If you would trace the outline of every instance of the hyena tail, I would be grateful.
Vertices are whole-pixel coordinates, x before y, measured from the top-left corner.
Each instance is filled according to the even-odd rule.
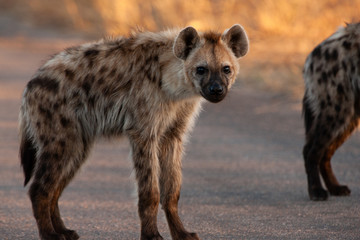
[[[26,186],[32,176],[36,160],[36,149],[31,138],[27,132],[23,124],[22,122],[20,132],[21,136],[20,143],[20,152],[21,164],[23,168],[24,174],[25,175],[24,186]]]
[[[309,99],[308,98],[307,93],[306,91],[303,99],[303,103],[302,114],[304,119],[304,123],[306,132],[306,134],[308,134],[313,124],[315,118],[313,113],[310,107]]]

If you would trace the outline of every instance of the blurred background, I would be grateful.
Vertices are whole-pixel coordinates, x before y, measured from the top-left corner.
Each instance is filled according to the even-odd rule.
[[[249,1],[239,0],[194,0],[190,1],[176,0],[26,0],[0,0],[0,42],[3,46],[7,44],[17,48],[30,48],[39,51],[49,48],[55,48],[59,50],[72,44],[100,38],[107,35],[125,35],[137,28],[145,30],[154,31],[175,27],[183,27],[191,25],[200,30],[213,29],[221,31],[236,23],[240,23],[247,30],[250,40],[250,53],[241,61],[242,69],[240,77],[242,83],[285,93],[297,97],[301,97],[303,90],[303,83],[301,72],[306,56],[317,44],[330,35],[340,26],[344,26],[346,22],[354,22],[359,20],[360,0],[253,0]]]

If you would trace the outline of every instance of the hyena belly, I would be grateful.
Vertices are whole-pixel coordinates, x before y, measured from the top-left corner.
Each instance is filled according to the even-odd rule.
[[[183,149],[183,143],[198,111],[202,97],[214,103],[222,100],[233,83],[239,69],[237,59],[245,55],[248,48],[248,40],[245,32],[241,26],[235,25],[223,34],[210,32],[201,34],[191,27],[186,28],[180,32],[140,33],[127,38],[105,40],[68,49],[55,56],[44,65],[27,85],[23,95],[20,116],[20,133],[21,137],[20,154],[25,176],[25,185],[32,179],[29,194],[41,239],[79,239],[75,231],[67,229],[60,217],[58,201],[61,194],[85,160],[92,145],[97,138],[104,137],[125,136],[129,139],[138,187],[138,211],[141,223],[141,239],[162,239],[157,228],[157,219],[158,205],[162,204],[173,239],[199,239],[197,234],[186,231],[179,217],[177,208],[180,195],[181,179],[181,160]]]
[[[331,158],[338,147],[340,147],[357,126],[360,111],[359,104],[359,71],[356,65],[359,61],[360,51],[360,24],[351,24],[343,28],[317,46],[307,58],[304,70],[305,88],[305,93],[303,101],[303,109],[306,132],[306,142],[303,152],[308,180],[308,187],[309,195],[312,200],[324,200],[328,197],[327,192],[323,189],[320,178],[320,173],[327,188],[331,195],[350,195],[349,187],[339,184],[332,170],[330,162]]]

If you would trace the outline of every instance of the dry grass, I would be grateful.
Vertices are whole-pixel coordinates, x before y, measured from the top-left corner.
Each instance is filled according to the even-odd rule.
[[[321,41],[346,22],[359,21],[358,17],[360,6],[360,0],[255,0],[251,1],[233,0],[195,0],[191,1],[171,0],[154,0],[150,1],[136,0],[32,0],[25,1],[18,0],[0,0],[0,9],[8,14],[39,27],[70,31],[81,32],[95,38],[107,35],[127,34],[138,27],[152,31],[175,27],[182,27],[190,25],[202,30],[210,29],[217,29],[222,30],[236,23],[242,24],[248,32],[251,42],[250,54],[242,61],[243,71],[240,77],[244,82],[265,88],[288,93],[297,97],[301,95],[303,90],[303,83],[301,75],[302,68],[306,55]]]

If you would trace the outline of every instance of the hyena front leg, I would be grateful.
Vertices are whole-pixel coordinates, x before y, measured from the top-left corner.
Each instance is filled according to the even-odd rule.
[[[159,156],[160,162],[161,171],[160,176],[160,183],[161,201],[162,207],[165,213],[170,230],[172,239],[177,240],[200,240],[196,233],[190,233],[186,231],[182,223],[178,214],[178,202],[180,197],[181,179],[181,162],[182,152],[183,148],[181,138],[172,132],[166,134],[161,143]]]
[[[138,211],[141,223],[141,240],[162,240],[162,238],[158,231],[157,224],[157,217],[160,198],[158,175],[159,171],[159,162],[157,156],[157,145],[154,139],[150,137],[148,138],[139,134],[132,133],[129,137],[132,148],[133,161],[138,185]]]

